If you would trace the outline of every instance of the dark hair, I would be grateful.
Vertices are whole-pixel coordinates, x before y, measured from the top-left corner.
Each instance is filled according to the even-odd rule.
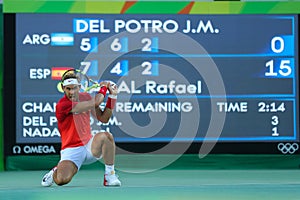
[[[63,84],[64,80],[71,79],[72,78],[76,78],[80,83],[80,77],[79,79],[78,74],[77,76],[73,70],[72,71],[70,70],[71,71],[66,71],[63,75],[61,79],[61,86],[63,89]]]
[[[62,82],[65,80],[72,78],[76,78],[79,82],[80,81],[78,76],[76,75],[74,71],[66,71],[63,75],[61,81]]]

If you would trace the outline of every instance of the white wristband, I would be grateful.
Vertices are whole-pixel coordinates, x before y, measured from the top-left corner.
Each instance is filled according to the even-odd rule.
[[[109,93],[108,98],[117,99],[117,95],[114,95],[110,94]]]

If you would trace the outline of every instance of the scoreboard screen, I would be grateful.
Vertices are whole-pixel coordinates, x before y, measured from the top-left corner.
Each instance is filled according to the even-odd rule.
[[[288,14],[251,14],[237,15],[233,14],[219,15],[132,14],[42,14],[18,13],[7,15],[7,20],[14,24],[14,34],[9,36],[11,53],[10,58],[12,66],[4,66],[11,69],[12,78],[15,83],[15,114],[13,123],[15,128],[14,143],[20,146],[27,144],[59,144],[60,139],[55,112],[56,102],[64,95],[60,87],[60,79],[63,72],[71,68],[85,67],[87,75],[96,81],[111,80],[117,83],[119,91],[117,103],[112,118],[105,124],[95,121],[92,117],[90,122],[93,133],[104,131],[112,132],[117,144],[128,143],[202,143],[206,142],[221,144],[276,144],[276,147],[288,143],[295,146],[294,150],[298,150],[299,134],[299,28],[298,15]]]

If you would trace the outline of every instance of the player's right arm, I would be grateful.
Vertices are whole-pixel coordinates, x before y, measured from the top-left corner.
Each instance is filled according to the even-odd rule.
[[[101,87],[99,91],[95,96],[93,99],[90,95],[89,97],[91,98],[84,101],[78,102],[76,102],[76,103],[72,108],[71,112],[74,113],[79,113],[84,112],[89,110],[93,111],[94,109],[99,107],[99,106],[104,100],[106,94],[107,88],[109,85],[110,84],[106,82],[102,82],[100,83]]]
[[[95,101],[96,100],[92,99],[87,101],[78,102],[74,103],[77,104],[72,108],[70,112],[73,113],[79,113],[91,110],[95,108]],[[98,101],[104,100],[104,96],[99,94],[95,95],[97,96],[101,96],[97,98],[99,99]]]

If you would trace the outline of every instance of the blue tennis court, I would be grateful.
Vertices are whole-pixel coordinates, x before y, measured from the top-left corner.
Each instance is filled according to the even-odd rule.
[[[248,158],[249,166],[242,169],[245,163],[234,167],[235,163],[230,163],[226,166],[223,165],[224,169],[214,167],[215,164],[207,160],[203,162],[203,167],[199,167],[202,161],[192,161],[192,157],[182,159],[178,164],[170,166],[150,172],[142,172],[142,169],[136,170],[135,169],[129,170],[130,163],[128,163],[127,172],[118,170],[118,174],[122,183],[122,187],[105,187],[102,185],[103,177],[103,169],[95,167],[89,168],[83,168],[74,178],[70,184],[63,186],[55,186],[45,188],[40,185],[41,179],[47,170],[4,171],[0,173],[0,199],[10,200],[19,199],[31,199],[29,200],[50,199],[63,200],[68,199],[81,200],[85,198],[92,199],[147,199],[151,200],[156,199],[165,200],[172,199],[244,199],[281,199],[298,200],[300,196],[300,172],[298,168],[293,169],[281,168],[278,165],[273,168],[253,167],[252,160]],[[186,168],[183,163],[187,164]]]

